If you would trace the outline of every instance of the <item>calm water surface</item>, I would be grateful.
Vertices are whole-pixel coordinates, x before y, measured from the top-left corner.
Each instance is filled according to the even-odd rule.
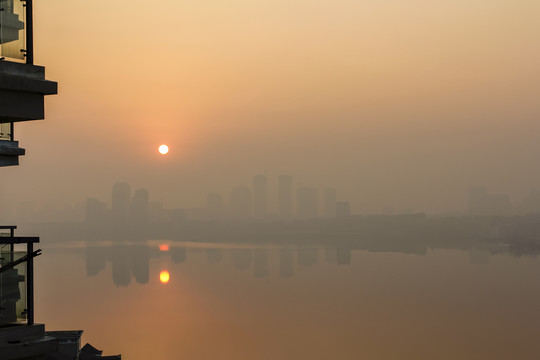
[[[318,248],[210,244],[206,245],[151,241],[147,245],[75,244],[41,244],[45,252],[36,263],[36,320],[46,324],[49,330],[84,329],[83,342],[88,342],[110,354],[121,353],[126,360],[215,359],[537,359],[540,351],[540,262],[538,258],[526,256],[520,257],[476,251],[433,250],[424,255],[396,253],[375,253]],[[161,271],[168,271],[171,279],[165,285],[159,281]]]

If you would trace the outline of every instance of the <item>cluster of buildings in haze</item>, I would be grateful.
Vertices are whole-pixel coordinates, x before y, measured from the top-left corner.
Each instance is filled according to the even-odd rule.
[[[276,186],[271,186],[267,175],[257,175],[253,177],[251,186],[239,185],[232,188],[229,194],[213,192],[207,195],[203,205],[198,207],[168,208],[161,202],[153,201],[148,190],[144,188],[133,189],[128,183],[118,182],[113,185],[110,201],[106,202],[96,198],[87,198],[84,202],[59,206],[52,201],[40,205],[34,202],[23,201],[15,203],[0,199],[0,218],[4,221],[28,223],[80,222],[95,223],[136,223],[140,224],[149,223],[179,222],[194,220],[240,220],[244,219],[267,220],[328,218],[342,218],[352,215],[351,202],[338,199],[338,191],[332,187],[320,189],[295,183],[291,175],[280,175],[277,179]],[[490,216],[517,216],[531,214],[540,214],[540,191],[532,190],[517,202],[512,202],[508,194],[490,192],[486,186],[471,186],[466,193],[466,206],[463,212],[452,212],[451,215]],[[412,214],[412,211],[396,212],[389,208],[382,210],[383,215]],[[169,194],[173,199],[178,194]]]
[[[471,186],[468,191],[468,211],[469,215],[484,216],[512,216],[519,215],[536,214],[540,213],[540,191],[532,190],[517,204],[513,204],[507,194],[489,192],[487,186]]]
[[[150,222],[178,222],[186,220],[250,219],[278,219],[301,218],[334,217],[348,217],[351,213],[350,202],[338,201],[337,189],[329,187],[323,189],[322,193],[316,188],[305,186],[294,187],[292,175],[282,175],[278,177],[277,211],[272,211],[269,206],[270,201],[267,175],[255,175],[252,187],[240,185],[233,188],[227,202],[222,194],[211,193],[207,196],[205,206],[198,208],[188,208],[166,209],[162,203],[150,201],[149,190],[142,188],[137,189],[132,193],[129,183],[117,183],[113,185],[110,209],[104,201],[93,198],[87,198],[85,206],[85,221],[89,223],[112,222],[118,224],[127,223],[142,224]]]

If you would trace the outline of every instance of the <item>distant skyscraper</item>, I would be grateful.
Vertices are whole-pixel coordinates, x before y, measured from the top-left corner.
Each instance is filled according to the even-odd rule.
[[[254,191],[253,204],[254,215],[258,217],[263,217],[267,215],[268,201],[268,190],[267,177],[264,175],[256,175],[253,179],[253,187]]]
[[[302,217],[307,218],[317,217],[319,213],[318,206],[318,196],[316,188],[306,187],[304,186],[297,189],[297,206],[298,216]]]
[[[129,184],[125,183],[120,183],[118,182],[114,184],[112,192],[112,213],[113,221],[118,222],[124,222],[127,220],[131,199],[131,195],[130,188]]]
[[[247,217],[251,216],[252,212],[252,198],[250,189],[244,186],[238,186],[233,189],[231,193],[230,202],[230,209],[232,217]]]
[[[216,193],[212,193],[207,196],[206,206],[206,210],[208,218],[213,219],[221,218],[223,216],[223,212],[224,208],[222,196]]]
[[[329,187],[324,189],[324,215],[327,217],[335,217],[336,215],[337,190],[334,188]]]
[[[147,189],[142,188],[136,190],[133,197],[131,205],[131,218],[135,223],[139,224],[148,222],[150,216],[149,193]]]
[[[289,217],[292,215],[293,193],[293,180],[292,176],[288,175],[280,175],[278,179],[278,211],[281,217]]]
[[[351,210],[350,203],[348,202],[338,202],[336,205],[336,216],[339,218],[345,218],[350,216],[351,214]]]

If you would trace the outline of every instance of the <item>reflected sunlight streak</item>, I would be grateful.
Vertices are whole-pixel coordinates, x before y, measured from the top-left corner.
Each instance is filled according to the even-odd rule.
[[[170,279],[170,275],[168,271],[164,270],[162,271],[161,271],[159,276],[160,278],[160,282],[164,284],[168,283]]]

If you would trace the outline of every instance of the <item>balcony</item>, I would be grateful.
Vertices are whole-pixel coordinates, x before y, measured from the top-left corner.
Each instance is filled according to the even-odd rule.
[[[33,246],[40,241],[38,237],[16,237],[14,233],[17,226],[0,226],[0,327],[23,325],[33,325],[34,321],[34,301],[33,288],[34,284],[33,271],[33,258],[39,255],[41,250],[34,251]]]
[[[0,0],[0,59],[8,59],[12,61],[24,61],[26,53],[26,45],[25,2],[18,0]]]

